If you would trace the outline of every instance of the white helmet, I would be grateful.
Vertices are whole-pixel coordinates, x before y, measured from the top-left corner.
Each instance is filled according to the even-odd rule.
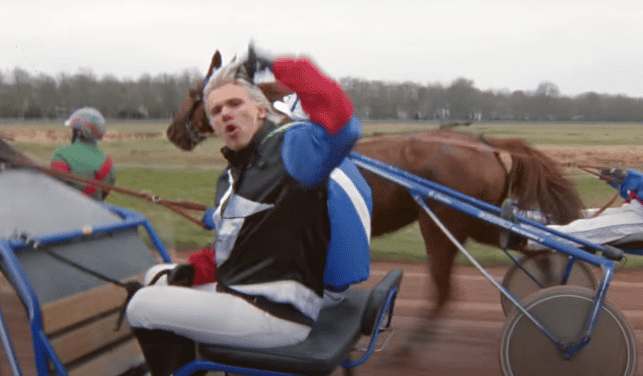
[[[84,107],[77,110],[64,122],[64,126],[71,126],[73,130],[78,130],[85,139],[102,139],[105,132],[105,119],[99,111],[90,107]]]

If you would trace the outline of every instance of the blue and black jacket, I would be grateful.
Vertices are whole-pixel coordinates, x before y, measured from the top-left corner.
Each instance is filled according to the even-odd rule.
[[[338,133],[331,135],[323,128],[309,121],[296,122],[277,128],[274,123],[266,122],[247,148],[237,152],[228,149],[223,152],[230,164],[217,183],[217,210],[213,217],[217,235],[216,248],[217,280],[221,289],[248,297],[251,302],[277,316],[304,323],[312,323],[319,313],[324,289],[324,273],[331,234],[328,206],[328,191],[330,174],[344,159],[361,133],[361,125],[354,116]]]

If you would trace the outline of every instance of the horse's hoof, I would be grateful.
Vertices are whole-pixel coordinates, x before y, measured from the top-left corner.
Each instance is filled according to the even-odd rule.
[[[406,368],[415,364],[414,359],[414,352],[412,346],[408,345],[402,345],[391,353],[385,356],[378,358],[378,366],[380,367],[393,369]]]
[[[420,345],[425,345],[434,342],[435,338],[439,335],[439,327],[434,323],[426,325],[420,326],[413,331],[409,336],[406,341],[405,347],[411,348]]]

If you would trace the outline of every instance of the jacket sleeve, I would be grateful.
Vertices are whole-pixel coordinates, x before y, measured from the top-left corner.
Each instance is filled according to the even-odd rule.
[[[53,169],[63,172],[70,172],[70,167],[66,160],[59,154],[61,153],[56,153],[53,158],[50,165]]]
[[[296,93],[304,110],[309,116],[311,121],[322,126],[331,134],[335,134],[341,130],[353,116],[354,110],[351,100],[338,83],[324,74],[308,58],[280,58],[275,60],[272,68],[275,78],[281,83]]]
[[[307,58],[280,58],[275,61],[272,68],[276,79],[296,93],[304,110],[309,115],[309,121],[298,122],[286,131],[282,148],[282,157],[288,173],[305,187],[312,187],[328,179],[330,173],[343,159],[349,153],[357,139],[361,136],[361,124],[355,116],[351,101],[338,83],[325,75]]]
[[[638,198],[643,198],[643,173],[635,169],[629,169],[625,178],[621,184],[620,189],[620,195],[626,199],[630,197],[633,192]]]
[[[211,283],[216,281],[216,271],[215,254],[214,249],[205,248],[194,253],[189,257],[188,262],[195,268],[194,285],[201,285],[207,283]]]

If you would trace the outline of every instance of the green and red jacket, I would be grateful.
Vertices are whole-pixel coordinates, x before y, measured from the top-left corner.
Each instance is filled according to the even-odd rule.
[[[103,152],[98,145],[87,143],[77,140],[71,144],[57,149],[51,163],[51,167],[60,171],[72,173],[84,179],[95,179],[113,185],[115,180],[112,160],[107,156]],[[94,186],[76,182],[66,182],[87,196],[101,201],[105,199],[109,192]]]

